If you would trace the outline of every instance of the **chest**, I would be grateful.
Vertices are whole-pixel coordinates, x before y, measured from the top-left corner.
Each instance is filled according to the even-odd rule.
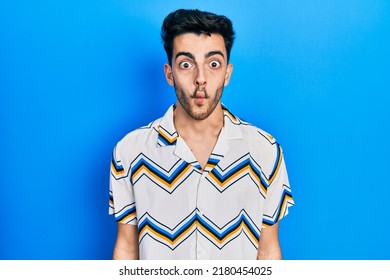
[[[186,143],[194,156],[198,162],[202,169],[204,169],[213,151],[217,141],[217,137],[205,137],[201,139],[189,139],[185,140]]]
[[[154,159],[153,155],[146,154],[136,160],[130,171],[137,208],[137,217],[140,228],[140,240],[148,240],[149,236],[172,249],[185,242],[199,242],[208,247],[222,249],[228,242],[241,238],[253,247],[257,245],[262,217],[263,204],[265,197],[261,189],[259,177],[260,172],[259,168],[248,153],[240,154],[232,153],[218,154],[213,152],[204,171],[198,169],[197,163],[190,160],[188,162],[169,153],[168,148],[160,160]]]

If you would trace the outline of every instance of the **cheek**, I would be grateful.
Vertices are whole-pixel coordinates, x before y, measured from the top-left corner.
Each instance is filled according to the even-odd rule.
[[[223,87],[225,85],[226,81],[226,77],[225,73],[217,73],[219,74],[214,73],[214,74],[209,76],[208,83],[211,86],[217,88]]]
[[[180,85],[180,87],[191,87],[194,83],[193,84],[194,79],[193,74],[190,72],[186,72],[188,73],[173,73],[173,80],[176,85]]]

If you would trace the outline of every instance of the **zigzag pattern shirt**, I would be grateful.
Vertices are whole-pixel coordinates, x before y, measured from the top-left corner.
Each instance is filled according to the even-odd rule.
[[[146,126],[129,133],[117,144],[113,152],[111,167],[109,213],[115,216],[116,222],[137,225],[139,234],[140,259],[256,259],[258,246],[262,228],[272,225],[287,215],[289,206],[294,204],[292,197],[281,147],[270,135],[258,128],[241,120],[224,107],[224,126],[206,166],[203,171],[190,149],[175,129],[173,121],[174,106],[171,106],[164,116]]]

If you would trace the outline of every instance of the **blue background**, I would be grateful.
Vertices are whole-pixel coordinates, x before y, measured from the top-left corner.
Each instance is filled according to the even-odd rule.
[[[273,134],[283,146],[296,205],[281,223],[280,239],[285,259],[390,259],[388,200],[389,186],[388,173],[389,144],[390,2],[357,0],[299,1],[130,1],[96,0],[38,1],[0,0],[0,7],[0,165],[0,259],[110,259],[116,235],[116,224],[108,213],[108,189],[109,167],[112,148],[126,133],[161,116],[175,100],[173,89],[166,84],[163,73],[163,65],[166,60],[159,34],[163,17],[177,8],[198,8],[226,15],[232,19],[237,35],[231,59],[235,67],[230,85],[225,89],[223,102],[235,114]]]

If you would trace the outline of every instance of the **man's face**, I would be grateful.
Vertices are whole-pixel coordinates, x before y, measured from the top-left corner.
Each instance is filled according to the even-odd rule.
[[[181,106],[190,117],[197,120],[204,120],[211,114],[220,102],[224,86],[226,86],[229,82],[233,66],[227,62],[227,55],[223,37],[217,33],[210,36],[203,34],[198,35],[191,33],[187,33],[175,37],[174,42],[172,65],[165,64],[164,69],[167,81],[171,85],[175,87],[176,94],[178,101],[177,106]]]

